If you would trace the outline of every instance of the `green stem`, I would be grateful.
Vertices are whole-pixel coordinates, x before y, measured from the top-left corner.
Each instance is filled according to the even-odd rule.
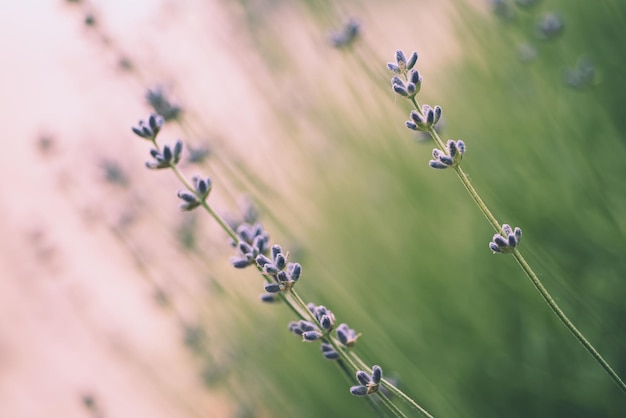
[[[386,379],[382,379],[381,384],[393,394],[397,396],[408,404],[414,409],[416,410],[424,416],[430,418],[434,417],[430,414],[423,408],[412,399],[390,382]]]
[[[468,192],[472,198],[483,214],[487,219],[496,232],[501,232],[501,227],[497,220],[488,208],[476,190],[471,183],[466,173],[462,170],[460,166],[456,166],[454,169],[457,175]]]
[[[403,418],[407,418],[403,411],[398,408],[387,396],[379,391],[377,393],[379,398],[386,407],[393,412],[396,417]]]
[[[626,394],[626,385],[624,382],[595,348],[574,325],[560,308],[554,299],[542,283],[534,271],[526,261],[517,248],[513,251],[513,255],[525,274],[539,292],[544,300],[559,319],[570,331],[583,346],[609,375],[622,391]],[[460,166],[455,166],[454,169],[459,179],[483,214],[496,232],[501,232],[501,226],[482,199],[472,184],[467,175]],[[428,131],[431,136],[442,149],[445,149],[443,141],[432,126]],[[413,97],[411,100],[416,107],[418,112],[421,112],[419,105]]]
[[[516,247],[513,253],[516,260],[525,273],[546,302],[561,321],[570,331],[583,346],[594,358],[609,375],[623,392],[626,393],[626,385],[616,372],[611,367],[608,363],[568,318],[560,308],[529,265]]]

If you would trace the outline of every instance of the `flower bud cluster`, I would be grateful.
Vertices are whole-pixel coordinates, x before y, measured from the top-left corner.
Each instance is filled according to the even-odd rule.
[[[132,127],[133,132],[137,135],[148,140],[153,141],[155,140],[165,121],[163,117],[157,114],[153,113],[145,120],[140,120],[137,126]]]
[[[312,322],[304,320],[298,321],[293,321],[288,324],[288,327],[291,332],[297,335],[302,337],[303,341],[312,342],[321,339],[324,335],[318,326]]]
[[[420,90],[422,81],[422,77],[417,70],[412,69],[408,77],[407,82],[403,81],[400,77],[394,76],[391,81],[392,83],[392,89],[398,94],[404,97],[413,98]]]
[[[346,348],[352,348],[356,343],[361,334],[357,334],[355,330],[350,328],[346,323],[342,323],[337,327],[336,332],[337,337],[341,344]],[[322,343],[321,349],[324,357],[330,360],[334,360],[339,358],[340,356],[331,344],[327,343]]]
[[[433,108],[426,104],[422,106],[421,111],[413,110],[411,111],[410,116],[411,120],[406,121],[407,128],[417,131],[428,131],[435,126],[441,117],[442,113],[442,109],[440,106],[436,106]]]
[[[338,360],[340,357],[340,355],[334,348],[331,343],[322,343],[321,346],[322,355],[327,359],[330,360]]]
[[[321,327],[325,332],[329,332],[333,329],[335,321],[335,317],[333,313],[328,309],[324,306],[321,305],[317,306],[312,303],[308,303],[307,307],[312,314],[316,319],[321,326]]]
[[[536,28],[539,38],[546,40],[552,39],[556,37],[561,34],[564,28],[564,23],[562,18],[558,14],[551,12],[543,14],[538,22]]]
[[[157,86],[157,88],[148,90],[145,97],[147,101],[160,116],[161,114],[165,121],[175,120],[180,117],[182,110],[179,106],[172,104],[167,97],[163,88]]]
[[[420,74],[414,67],[418,58],[416,51],[412,53],[408,60],[407,59],[403,51],[399,50],[396,53],[396,63],[390,62],[387,65],[388,69],[396,74],[391,80],[392,88],[394,92],[404,97],[410,98],[414,98],[421,88],[422,78]]]
[[[333,46],[337,48],[345,48],[349,47],[359,38],[360,30],[360,26],[358,22],[354,19],[350,19],[344,25],[339,32],[332,33],[330,39]]]
[[[356,377],[360,384],[361,385],[353,386],[349,389],[351,393],[356,396],[364,396],[369,395],[378,391],[380,386],[380,383],[382,379],[382,368],[375,364],[372,368],[372,373],[370,374],[364,371],[356,371]]]
[[[201,203],[205,201],[211,191],[212,183],[211,179],[209,177],[205,178],[201,178],[200,176],[193,176],[192,181],[194,192],[192,193],[186,190],[180,190],[177,195],[183,202],[180,206],[181,210],[186,211],[190,211],[198,207]]]
[[[263,254],[259,254],[256,258],[257,266],[266,274],[273,278],[274,282],[265,284],[265,292],[272,293],[287,292],[293,287],[298,280],[301,274],[301,265],[298,263],[287,263],[287,255],[283,253],[280,245],[274,245],[271,249],[271,259]]]
[[[146,167],[150,169],[159,169],[170,168],[176,165],[180,160],[181,155],[183,147],[183,143],[181,140],[177,140],[174,146],[165,145],[161,151],[157,149],[152,149],[150,153],[154,160],[146,162]]]
[[[408,71],[412,70],[416,63],[418,58],[417,52],[413,52],[410,56],[408,60],[402,50],[396,50],[396,63],[390,62],[386,64],[389,70],[397,74],[406,75]]]
[[[266,253],[269,245],[269,234],[265,231],[260,223],[251,224],[247,223],[242,223],[237,227],[236,231],[239,241],[232,244],[237,247],[239,254],[230,260],[232,264],[235,268],[244,268],[256,262],[256,258],[261,254]]]
[[[336,334],[339,340],[344,346],[348,348],[352,348],[356,344],[357,340],[361,335],[360,333],[357,334],[355,330],[350,328],[346,323],[342,323],[337,327]]]
[[[502,224],[502,234],[495,234],[489,244],[489,248],[491,249],[494,254],[499,253],[512,253],[519,244],[521,240],[522,236],[522,231],[519,227],[511,228],[511,226],[507,224]]]
[[[325,306],[308,303],[307,308],[316,321],[299,320],[301,321],[293,321],[289,323],[289,330],[293,333],[303,338],[303,340],[309,342],[323,339],[321,346],[322,355],[327,359],[332,360],[336,360],[340,358],[340,354],[330,342],[331,335],[329,334],[333,331],[335,323],[335,315]],[[349,328],[347,324],[343,323],[336,328],[336,335],[340,345],[346,348],[352,348],[361,334],[357,334],[355,330]]]
[[[465,149],[465,143],[461,140],[456,141],[452,140],[449,140],[444,151],[436,148],[432,151],[433,160],[428,161],[431,168],[438,169],[444,169],[458,166],[462,159]]]

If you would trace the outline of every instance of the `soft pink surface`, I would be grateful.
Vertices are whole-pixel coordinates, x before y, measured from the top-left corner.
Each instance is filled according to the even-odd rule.
[[[89,417],[81,397],[91,395],[98,406],[94,416],[121,417],[218,417],[231,415],[224,397],[207,391],[199,384],[197,366],[181,342],[181,331],[174,318],[154,302],[151,288],[138,277],[132,262],[104,227],[90,205],[100,193],[104,206],[108,191],[97,185],[87,192],[87,202],[81,200],[82,177],[92,175],[98,149],[88,133],[100,131],[100,138],[121,136],[135,120],[127,115],[143,115],[143,108],[131,108],[115,98],[128,92],[130,83],[120,80],[112,57],[107,57],[89,40],[79,14],[63,2],[0,1],[0,91],[3,99],[0,105],[0,235],[0,417]],[[144,13],[149,13],[149,2],[116,1],[108,4],[111,24],[129,26]],[[36,143],[44,135],[54,139],[54,146],[44,154]],[[125,126],[112,126],[123,120]]]

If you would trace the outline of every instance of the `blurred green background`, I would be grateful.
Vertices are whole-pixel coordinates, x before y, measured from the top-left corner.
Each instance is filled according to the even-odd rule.
[[[189,177],[197,172],[213,177],[212,204],[232,220],[242,216],[236,205],[244,194],[254,203],[268,232],[304,268],[297,289],[306,301],[329,307],[337,318],[363,334],[355,349],[370,364],[378,364],[410,396],[436,417],[626,417],[626,397],[551,312],[511,257],[492,254],[488,247],[493,231],[453,173],[428,168],[433,143],[403,126],[412,107],[392,92],[386,64],[398,49],[421,54],[416,67],[425,78],[417,101],[443,107],[442,139],[463,139],[467,146],[463,167],[499,221],[523,228],[522,252],[564,311],[622,377],[626,376],[626,217],[626,97],[624,85],[626,1],[578,1],[324,1],[241,0],[228,2],[166,3],[153,20],[117,37],[104,5],[74,0],[88,41],[97,46],[92,58],[122,69],[113,75],[126,92],[97,104],[105,109],[132,102],[125,118],[106,122],[121,133],[103,135],[100,126],[81,126],[108,158],[99,164],[99,196],[74,195],[74,202],[97,205],[120,247],[135,261],[135,276],[147,278],[159,303],[181,328],[181,340],[193,353],[195,371],[207,390],[228,394],[236,417],[337,417],[376,416],[365,400],[350,395],[348,382],[333,362],[323,359],[317,344],[305,344],[286,330],[292,314],[285,306],[261,304],[262,280],[253,269],[242,272],[231,268],[229,241],[204,213],[181,214],[176,207],[174,176],[143,170],[148,144],[131,136],[129,125],[150,111],[141,95],[162,82],[183,116],[167,125],[160,139],[184,138],[186,146],[211,152],[182,166]],[[333,47],[331,39],[351,19],[360,24],[355,42]],[[92,186],[88,177],[76,179],[84,190]]]

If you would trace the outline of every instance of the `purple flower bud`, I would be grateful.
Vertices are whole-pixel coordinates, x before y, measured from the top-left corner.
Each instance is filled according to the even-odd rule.
[[[429,166],[434,169],[444,169],[448,168],[448,166],[438,160],[430,160],[429,162]]]
[[[250,261],[248,258],[244,257],[232,257],[230,260],[233,267],[241,269],[246,267],[250,265]]]
[[[154,113],[153,113],[149,116],[148,121],[148,126],[149,124],[151,130],[153,131],[155,136],[156,136],[162,127],[164,123],[164,118],[161,116]]]
[[[172,156],[173,156],[171,148],[167,145],[163,147],[162,156],[163,156],[163,160],[168,162],[172,160]]]
[[[323,334],[320,332],[316,330],[312,331],[306,331],[302,333],[303,340],[309,342],[315,341],[321,338],[322,338]]]
[[[331,360],[336,360],[340,358],[340,356],[338,352],[334,350],[334,349],[331,344],[326,343],[322,343],[321,346],[321,350],[325,358]]]
[[[269,264],[271,264],[271,260],[269,260],[269,258],[262,254],[259,254],[256,258],[256,262],[259,267],[262,268],[266,265]]]
[[[426,113],[426,122],[429,127],[434,125],[435,114],[433,110],[432,109],[428,109],[428,110]]]
[[[450,139],[447,143],[447,147],[449,151],[450,157],[454,158],[457,155],[458,151],[455,141],[451,140]]]
[[[331,317],[327,315],[323,315],[320,321],[320,324],[325,331],[329,331],[332,329],[333,323]]]
[[[269,283],[264,286],[265,291],[269,293],[277,293],[281,291],[282,290],[280,284],[276,283]]]
[[[282,248],[278,245],[273,245],[271,249],[272,257],[273,260],[276,260],[276,257],[280,254],[282,253]]]
[[[514,234],[509,234],[507,238],[508,238],[508,245],[513,248],[514,248],[517,246],[517,242]]]
[[[417,85],[420,85],[422,81],[422,78],[420,74],[417,70],[412,70],[409,76],[409,81]]]
[[[189,203],[193,203],[197,202],[197,200],[195,195],[185,190],[180,190],[177,194],[178,197],[184,201]]]
[[[407,63],[405,55],[402,50],[397,50],[396,53],[396,61],[400,67],[406,66],[406,62]]]
[[[394,63],[389,62],[387,65],[388,69],[393,72],[399,74],[402,72],[399,66]]]
[[[278,270],[274,264],[270,263],[263,265],[263,270],[266,274],[273,275],[277,274],[279,270]]]
[[[348,339],[348,328],[347,324],[343,323],[337,327],[336,333],[338,338],[343,345],[347,345]]]
[[[247,242],[250,242],[253,236],[251,232],[250,227],[248,224],[241,224],[237,229],[237,235],[243,240]]]
[[[359,382],[363,385],[366,386],[371,383],[371,378],[369,374],[367,372],[363,371],[357,371],[356,373],[356,377]]]
[[[405,83],[404,82],[400,77],[396,76],[395,76],[391,79],[392,85],[392,86],[396,86],[396,85],[400,86],[404,88],[405,87]]]
[[[300,327],[303,331],[309,331],[318,330],[317,325],[309,321],[303,320],[299,320],[298,323]]]
[[[183,143],[181,139],[177,140],[174,146],[173,155],[173,161],[175,164],[179,162],[183,147]]]
[[[276,274],[276,278],[280,283],[284,283],[288,281],[289,280],[286,272],[284,271],[280,271]]]
[[[364,396],[368,395],[368,388],[365,386],[352,386],[350,389],[351,394],[355,396]]]
[[[254,238],[253,243],[252,245],[257,249],[259,253],[261,253],[265,252],[266,248],[267,241],[265,237],[260,235]]]
[[[274,262],[274,263],[276,267],[278,270],[282,270],[285,268],[286,264],[286,259],[284,255],[283,254],[279,254],[275,257]]]
[[[409,94],[406,88],[402,86],[393,84],[393,88],[394,92],[404,97],[408,97],[409,95]]]
[[[274,303],[279,301],[280,300],[276,294],[265,293],[267,294],[265,294],[260,295],[260,297],[261,301],[265,303]]]
[[[288,327],[289,331],[299,336],[301,336],[303,332],[302,328],[301,328],[299,323],[294,321],[290,321],[292,322],[289,322]]]
[[[489,244],[489,248],[494,252],[492,253],[501,253],[502,251],[499,246],[495,243],[494,242],[490,242]]]
[[[205,198],[207,198],[206,197],[210,191],[212,183],[211,179],[207,177],[206,179],[202,179],[202,178],[198,176],[195,176],[192,178],[192,182],[196,191],[197,191],[199,195]]]
[[[493,237],[492,241],[501,248],[504,248],[508,246],[508,242],[504,237],[499,234],[495,234]]]
[[[415,124],[419,126],[419,125],[423,124],[425,120],[424,119],[421,114],[414,110],[412,110],[410,114],[410,118],[415,122]]]
[[[239,251],[243,254],[248,254],[253,252],[252,248],[249,244],[244,241],[239,241],[238,246]]]
[[[298,263],[289,263],[287,268],[288,274],[291,280],[296,281],[298,280],[301,274],[301,265]]]
[[[376,365],[374,365],[372,369],[372,382],[375,384],[379,384],[382,378],[382,369],[380,366]]]
[[[417,52],[413,52],[409,58],[406,65],[407,70],[411,70],[415,65],[417,61],[418,57],[418,56]]]
[[[458,140],[456,144],[459,151],[462,156],[465,152],[465,144],[462,140]]]
[[[450,167],[454,165],[454,161],[453,160],[450,156],[444,155],[440,155],[438,160],[447,166]]]
[[[434,123],[436,124],[439,120],[442,114],[442,109],[441,107],[437,105],[434,109],[435,114]]]

